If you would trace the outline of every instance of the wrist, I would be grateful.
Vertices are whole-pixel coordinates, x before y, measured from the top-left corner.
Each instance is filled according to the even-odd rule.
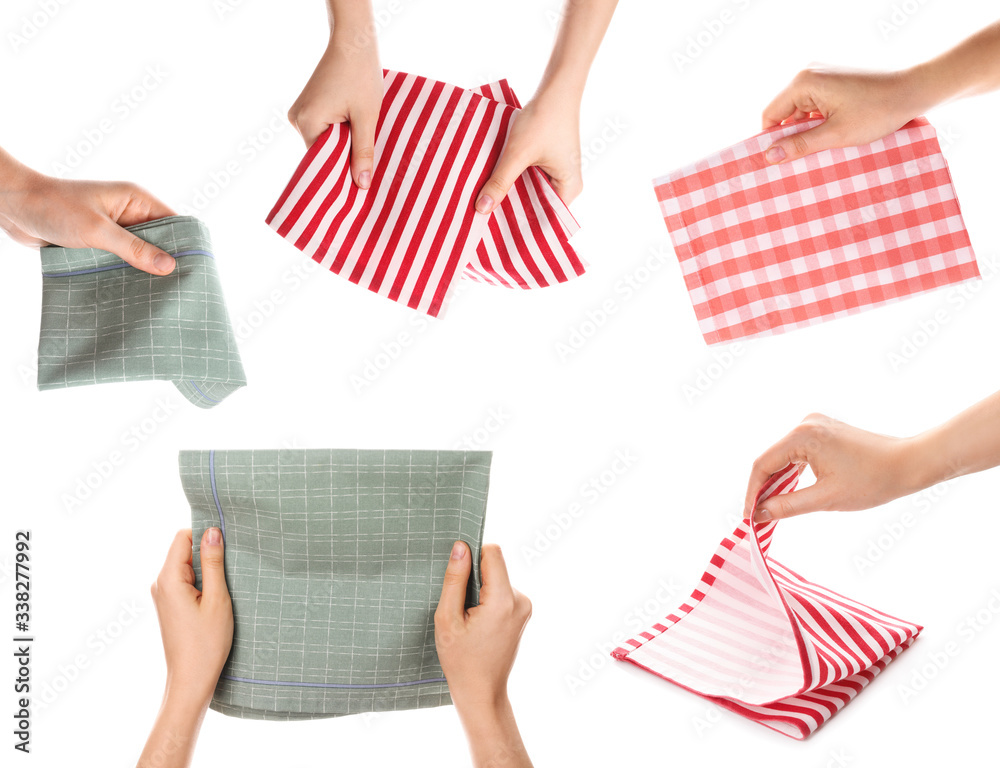
[[[465,697],[460,694],[452,694],[453,701],[463,723],[467,723],[466,731],[471,726],[479,730],[491,730],[512,716],[512,708],[505,688],[492,695],[478,695]]]
[[[947,463],[936,448],[933,430],[899,440],[896,462],[898,477],[898,496],[905,496],[932,486],[949,478],[950,474],[947,469]]]
[[[569,70],[558,70],[552,73],[547,73],[540,84],[532,100],[555,104],[561,109],[572,109],[578,112],[581,106],[586,77],[577,77]]]
[[[331,14],[329,41],[328,46],[333,47],[338,46],[342,47],[347,46],[357,50],[376,47],[377,31],[370,2],[350,3],[348,8],[344,9],[339,8]]]
[[[4,152],[0,160],[0,191],[7,195],[27,192],[46,179],[44,175],[21,163]]]
[[[474,709],[484,711],[502,711],[510,706],[508,694],[505,686],[503,689],[490,693],[483,694],[477,691],[475,694],[466,696],[461,693],[456,694],[452,694],[452,698],[456,701],[456,705],[460,704],[470,709]]]
[[[910,116],[915,117],[923,114],[939,104],[948,101],[956,95],[948,78],[943,76],[940,63],[937,59],[915,65],[898,73],[900,80],[900,99],[903,108]]]
[[[496,699],[463,705],[456,701],[456,707],[473,756],[473,764],[477,766],[493,766],[508,765],[513,766],[530,765],[509,700],[505,693]]]
[[[214,693],[214,686],[194,685],[173,679],[168,674],[168,678],[164,693],[162,708],[176,715],[182,716],[186,715],[198,717],[202,716],[207,709]]]

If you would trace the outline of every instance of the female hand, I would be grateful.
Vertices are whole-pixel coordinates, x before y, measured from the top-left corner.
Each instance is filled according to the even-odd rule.
[[[440,601],[435,614],[435,642],[451,695],[467,735],[475,766],[504,765],[513,768],[530,768],[531,763],[518,730],[507,692],[507,681],[515,659],[520,639],[531,613],[531,603],[524,595],[511,587],[502,553],[496,545],[483,545],[481,559],[483,585],[480,591],[480,605],[465,610],[466,587],[472,568],[470,551],[466,543],[455,542],[446,572]]]
[[[208,528],[202,538],[200,556],[202,575],[202,591],[195,588],[195,576],[192,564],[192,533],[190,529],[179,531],[172,544],[162,570],[151,589],[160,625],[167,670],[167,697],[175,695],[207,707],[231,648],[234,624],[231,600],[226,583],[224,569],[224,546],[219,528]]]
[[[752,515],[757,523],[821,510],[860,510],[876,506],[917,490],[910,454],[911,441],[868,432],[819,414],[812,414],[754,462],[745,498],[744,518]],[[790,464],[809,464],[817,479],[813,485],[785,494],[770,497],[754,508],[756,497],[769,476]]]
[[[164,697],[157,717],[137,764],[138,768],[186,768],[190,765],[202,721],[231,648],[233,636],[233,612],[224,572],[224,546],[219,528],[208,528],[202,536],[200,553],[203,590],[196,589],[192,557],[192,530],[179,530],[171,546],[165,563],[151,590],[159,621],[167,669],[167,679]]]
[[[490,178],[484,185],[477,198],[476,209],[481,213],[490,213],[501,203],[518,177],[530,166],[538,166],[549,178],[555,191],[567,205],[582,192],[581,154],[579,118],[580,104],[574,97],[554,95],[550,92],[540,94],[525,106],[516,117],[510,130],[507,142]]]
[[[334,10],[337,15],[328,46],[314,72],[287,114],[289,119],[309,147],[332,123],[350,123],[351,141],[351,172],[355,183],[364,190],[370,186],[374,160],[375,133],[384,92],[383,75],[379,60],[371,9],[367,7],[352,11],[352,15]]]
[[[810,130],[776,141],[764,154],[769,163],[785,162],[827,148],[866,144],[886,136],[934,106],[953,98],[984,93],[1000,88],[1000,22],[994,22],[933,59],[901,71],[877,72],[827,67],[811,67],[799,73],[788,87],[777,96],[763,112],[763,128],[814,115],[826,118],[825,122]]]
[[[174,268],[174,257],[127,231],[124,227],[175,214],[171,209],[144,189],[127,182],[61,180],[40,174],[19,163],[0,149],[0,174],[4,175],[0,189],[0,227],[16,242],[32,247],[55,245],[71,248],[95,248],[111,252],[138,269],[157,275],[169,274]]]

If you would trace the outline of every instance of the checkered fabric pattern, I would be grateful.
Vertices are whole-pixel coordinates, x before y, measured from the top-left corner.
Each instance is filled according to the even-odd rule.
[[[206,527],[219,526],[224,535],[226,579],[232,596],[235,621],[233,649],[220,678],[211,707],[225,714],[252,719],[290,720],[438,706],[452,703],[435,649],[433,619],[452,545],[459,538],[470,545],[474,569],[466,601],[478,605],[479,560],[491,462],[490,452],[384,450],[246,450],[242,451],[183,451],[180,455],[181,480],[192,509],[195,571],[200,585],[200,539]]]
[[[43,288],[37,383],[40,390],[103,383],[148,380],[169,380],[192,404],[209,409],[247,383],[226,306],[207,227],[194,217],[174,216],[129,227],[129,231],[176,257],[176,268],[167,276],[154,276],[133,267],[109,252],[91,248],[75,249],[47,247],[41,249]]]
[[[375,165],[369,190],[361,190],[353,183],[350,172],[350,132],[348,124],[333,124],[310,148],[266,220],[270,226],[307,255],[334,272],[367,289],[431,316],[439,316],[458,278],[462,277],[491,285],[523,289],[549,286],[584,273],[585,266],[568,242],[579,226],[540,169],[528,168],[514,184],[509,195],[489,217],[475,212],[476,196],[498,160],[519,105],[506,80],[469,90],[410,74],[385,71],[385,92],[376,133]]]
[[[671,236],[702,333],[709,344],[783,332],[980,276],[946,163],[931,125],[920,117],[889,136],[866,146],[830,149],[778,165],[766,164],[763,152],[776,140],[819,125],[822,120],[812,119],[776,127],[654,181],[656,195]]]
[[[812,583],[767,556],[776,522],[758,525],[745,520],[720,545],[693,594],[680,608],[613,651],[612,656],[632,663],[686,689],[706,697],[722,707],[798,740],[810,735],[857,696],[892,660],[913,643],[922,628],[867,606]],[[771,477],[759,497],[764,498],[793,490],[801,468],[790,466]]]

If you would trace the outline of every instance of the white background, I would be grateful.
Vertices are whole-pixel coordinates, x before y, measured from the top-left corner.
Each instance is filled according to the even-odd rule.
[[[453,447],[467,436],[495,453],[486,538],[503,546],[513,581],[535,604],[509,688],[526,743],[538,766],[657,764],[812,766],[937,765],[971,757],[992,746],[999,674],[996,616],[997,473],[986,473],[869,512],[817,514],[781,525],[773,554],[811,579],[927,627],[921,639],[840,715],[804,744],[773,733],[607,656],[615,641],[667,613],[684,598],[740,511],[751,460],[813,410],[888,434],[911,434],[932,426],[997,389],[1000,243],[997,227],[997,95],[959,102],[930,113],[943,142],[985,280],[970,301],[948,289],[786,335],[746,343],[731,353],[704,346],[648,180],[758,132],[760,111],[799,69],[814,60],[866,67],[899,67],[927,58],[994,19],[993,3],[883,0],[622,3],[592,72],[582,114],[586,190],[572,208],[584,227],[577,242],[592,268],[572,284],[526,294],[472,286],[456,295],[445,318],[423,328],[409,311],[318,270],[301,282],[293,271],[306,260],[262,223],[305,148],[283,118],[323,50],[327,28],[321,0],[239,2],[224,16],[209,2],[68,2],[17,50],[10,37],[44,6],[41,0],[9,0],[1,24],[2,146],[50,174],[106,118],[113,127],[69,176],[139,181],[173,206],[198,213],[210,226],[250,385],[212,412],[194,409],[164,381],[37,393],[33,385],[41,284],[36,252],[0,241],[7,288],[0,309],[3,328],[4,486],[0,563],[10,566],[15,528],[33,529],[35,682],[64,689],[34,720],[34,754],[21,762],[42,766],[135,761],[157,710],[165,668],[149,590],[174,531],[190,523],[175,464],[179,448],[322,447]],[[470,86],[506,75],[523,99],[530,97],[547,59],[559,3],[399,0],[380,35],[383,65]],[[196,765],[459,765],[467,762],[466,746],[453,708],[299,723],[256,723],[207,714]],[[574,354],[559,359],[558,346],[609,298],[618,309]],[[950,641],[959,652],[905,705],[900,691]],[[360,393],[350,382],[402,332],[412,340]],[[125,459],[80,505],[64,502],[114,450]],[[674,58],[725,8],[733,16],[685,65]],[[602,493],[585,495],[582,487],[609,469],[619,449],[636,458]],[[120,95],[141,86],[147,66],[165,72],[130,110]],[[10,755],[12,686],[2,683],[3,749]],[[8,637],[12,579],[4,572],[2,637]],[[576,501],[585,509],[563,532],[555,522]],[[907,340],[921,345],[911,360],[892,365]],[[239,173],[219,188],[210,186],[232,160]],[[933,333],[920,329],[941,309],[949,321]],[[502,427],[486,434],[490,408],[505,413]],[[139,616],[123,627],[118,617],[133,600]],[[627,277],[646,281],[631,295],[619,288]],[[994,623],[967,631],[977,612]],[[641,267],[651,255],[660,268],[649,276]],[[80,656],[87,667],[66,684]]]

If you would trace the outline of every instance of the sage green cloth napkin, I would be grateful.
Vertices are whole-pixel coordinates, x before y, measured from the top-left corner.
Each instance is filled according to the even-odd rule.
[[[470,545],[474,567],[467,598],[469,606],[477,604],[480,582],[479,560],[491,462],[490,452],[383,450],[240,450],[180,452],[181,481],[192,509],[195,574],[200,588],[200,539],[206,527],[218,526],[224,534],[226,576],[233,603],[235,626],[233,646],[210,707],[240,718],[291,720],[437,706],[452,703],[435,648],[433,618],[452,544],[461,539]]]
[[[224,299],[208,230],[200,220],[187,216],[173,216],[129,227],[129,231],[176,257],[176,268],[167,276],[154,276],[132,267],[111,252],[90,248],[42,247],[43,294],[37,382],[40,390],[101,383],[146,380],[171,380],[186,398],[199,407],[210,408],[247,383]]]

